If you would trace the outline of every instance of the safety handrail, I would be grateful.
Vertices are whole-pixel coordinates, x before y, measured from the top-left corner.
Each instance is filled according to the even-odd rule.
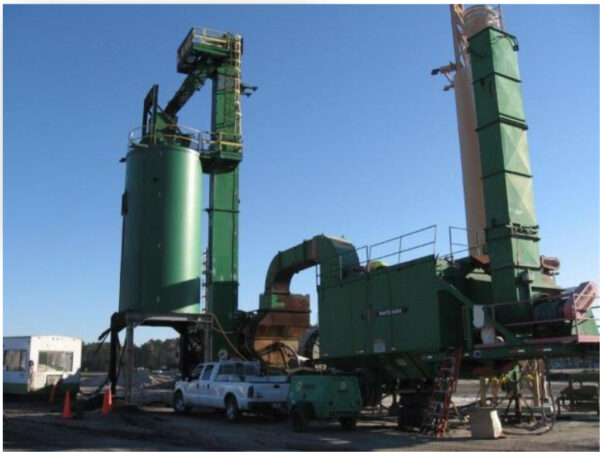
[[[367,261],[368,262],[396,255],[398,255],[398,263],[400,263],[402,253],[404,253],[416,249],[425,247],[433,244],[433,249],[432,254],[435,254],[435,249],[437,238],[437,225],[431,225],[387,240],[370,245],[368,250]],[[433,230],[433,236],[431,241],[426,242],[407,248],[402,249],[402,241],[407,238],[429,230]],[[397,241],[398,241],[398,251],[384,255],[373,257],[373,250],[374,248]]]
[[[483,248],[485,244],[485,232],[482,230],[469,228],[450,226],[449,229],[449,242],[450,252],[448,256],[450,260],[454,260],[455,254],[468,253],[475,250],[477,254],[483,254]],[[453,236],[453,231],[462,231],[467,233],[467,243],[469,234],[475,233],[476,245],[474,246],[454,241]],[[456,250],[456,246],[463,247]]]
[[[365,245],[333,257],[329,259],[324,259],[316,269],[316,273],[317,285],[320,285],[323,275],[331,276],[335,272],[339,272],[340,279],[343,277],[342,272],[345,270],[342,265],[342,257],[349,253],[355,253],[358,255],[363,249],[366,253],[366,259],[359,259],[358,267],[364,267],[365,271],[368,271],[371,262],[394,256],[398,256],[397,263],[401,263],[402,255],[407,252],[426,247],[432,246],[432,253],[434,256],[436,252],[437,232],[437,225],[432,225],[370,245]],[[432,231],[432,238],[431,240],[408,247],[403,248],[403,240],[410,237],[427,231]],[[378,247],[395,242],[397,241],[398,245],[395,251],[388,253],[374,256],[373,250]],[[319,267],[325,267],[337,263],[336,270],[326,271]]]
[[[188,52],[193,45],[193,44],[198,43],[210,45],[217,45],[222,47],[226,50],[229,50],[232,42],[232,35],[228,33],[214,30],[203,27],[194,26],[190,31],[180,46],[177,51],[177,58],[179,62]]]
[[[160,143],[179,144],[199,152],[218,151],[222,150],[224,146],[230,147],[239,152],[244,145],[238,140],[239,136],[232,134],[221,132],[202,131],[191,127],[179,125],[173,125],[168,128],[173,129],[173,133],[162,131],[151,131],[144,133],[145,127],[143,126],[132,129],[128,135],[128,140],[129,146],[141,146]]]

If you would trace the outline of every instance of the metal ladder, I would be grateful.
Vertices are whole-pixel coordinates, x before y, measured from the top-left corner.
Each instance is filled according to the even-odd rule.
[[[434,381],[434,386],[427,412],[423,423],[420,430],[424,434],[435,434],[436,437],[443,437],[447,428],[448,417],[452,396],[456,389],[460,367],[462,354],[462,347],[458,346],[452,350],[450,348],[441,364],[438,375]]]
[[[242,115],[241,110],[241,104],[240,100],[241,90],[241,46],[242,46],[240,37],[236,36],[234,41],[232,54],[235,72],[234,79],[234,85],[235,99],[234,103],[236,127],[237,132],[240,136],[242,135],[241,124]]]

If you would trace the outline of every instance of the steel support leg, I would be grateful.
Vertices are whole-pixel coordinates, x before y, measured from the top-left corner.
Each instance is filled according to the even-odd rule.
[[[125,348],[125,400],[126,404],[132,404],[132,392],[134,361],[134,344],[133,340],[134,334],[134,324],[128,320],[126,329]]]
[[[212,328],[212,322],[210,323],[205,323],[205,327],[204,332],[205,335],[204,340],[204,362],[212,362],[213,352],[213,344],[212,337],[213,339]]]
[[[109,373],[109,383],[112,394],[115,395],[116,393],[117,384],[119,359],[119,340],[118,336],[119,332],[122,327],[121,323],[121,319],[117,313],[116,313],[111,316],[110,333],[110,350]]]
[[[110,341],[110,352],[109,373],[109,377],[111,392],[114,395],[116,391],[117,379],[117,371],[118,349],[117,345],[118,339],[118,332],[116,328],[111,324]]]
[[[179,370],[182,376],[187,376],[190,370],[190,364],[188,363],[189,359],[190,340],[189,339],[189,329],[185,328],[180,334]]]

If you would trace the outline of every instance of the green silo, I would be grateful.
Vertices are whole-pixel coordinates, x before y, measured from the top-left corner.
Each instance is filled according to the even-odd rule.
[[[202,167],[198,152],[173,141],[168,143],[131,144],[126,159],[126,180],[122,203],[123,222],[119,311],[133,310],[146,314],[186,313],[199,314],[201,258]]]

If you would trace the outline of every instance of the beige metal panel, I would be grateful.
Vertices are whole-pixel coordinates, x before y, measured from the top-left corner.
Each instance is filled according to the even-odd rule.
[[[501,17],[497,9],[484,5],[477,5],[466,9],[461,5],[450,5],[455,55],[455,76],[453,82],[457,115],[460,146],[468,244],[471,256],[480,256],[484,254],[485,234],[485,212],[479,146],[476,130],[477,126],[473,93],[469,55],[467,51],[467,38],[490,25],[501,29]]]
[[[477,133],[475,132],[476,122],[473,94],[471,83],[470,67],[461,67],[456,70],[454,81],[454,90],[455,94],[461,157],[463,185],[468,243],[471,255],[479,255],[483,254],[482,246],[485,241],[483,232],[485,228],[485,212],[482,181],[481,176],[481,163]]]

